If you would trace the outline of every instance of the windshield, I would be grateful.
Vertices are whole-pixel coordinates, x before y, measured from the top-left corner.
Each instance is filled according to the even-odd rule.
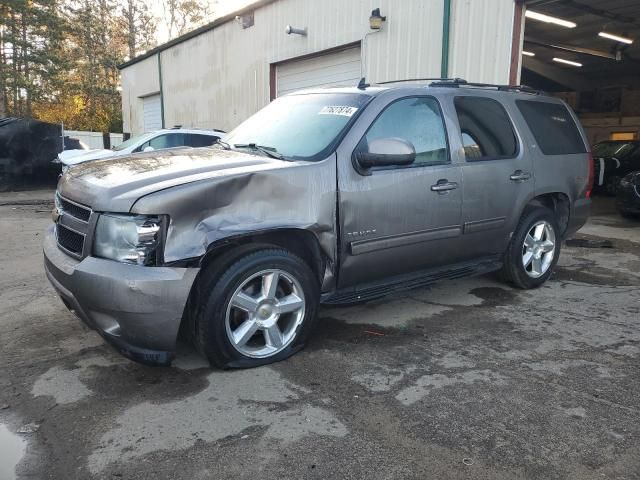
[[[241,124],[223,139],[233,147],[252,144],[274,150],[286,158],[313,161],[325,158],[336,145],[345,131],[370,98],[368,95],[347,93],[318,93],[285,96],[277,99]]]
[[[635,147],[635,143],[611,142],[602,142],[594,145],[592,153],[594,157],[613,157],[620,158],[629,154],[633,151]]]
[[[120,151],[136,145],[151,136],[149,133],[133,137],[116,146],[111,149],[115,151]]]

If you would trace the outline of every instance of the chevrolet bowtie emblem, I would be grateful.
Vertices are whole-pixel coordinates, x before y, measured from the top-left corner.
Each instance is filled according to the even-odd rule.
[[[62,209],[61,209],[58,207],[54,207],[51,213],[52,219],[54,223],[57,223],[59,219],[62,215],[63,214]]]

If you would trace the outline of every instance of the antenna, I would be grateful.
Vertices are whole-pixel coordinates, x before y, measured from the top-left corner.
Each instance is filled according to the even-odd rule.
[[[366,83],[366,81],[365,77],[362,77],[359,82],[357,86],[357,88],[363,90],[371,86],[369,85],[371,84]]]

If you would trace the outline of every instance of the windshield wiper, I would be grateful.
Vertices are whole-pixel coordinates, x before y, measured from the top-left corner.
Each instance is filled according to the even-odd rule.
[[[230,150],[231,148],[230,144],[224,141],[219,138],[217,138],[215,142],[215,144],[220,145],[226,150]]]
[[[266,146],[258,145],[254,143],[247,143],[245,144],[234,144],[233,147],[238,148],[249,148],[253,150],[259,151],[265,154],[269,157],[281,160],[285,160],[284,156],[277,152],[276,148]]]

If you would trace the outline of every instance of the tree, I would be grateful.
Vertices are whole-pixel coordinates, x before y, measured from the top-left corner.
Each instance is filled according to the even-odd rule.
[[[121,0],[121,12],[120,25],[127,40],[128,54],[128,58],[133,58],[141,51],[145,51],[156,46],[156,41],[157,25],[156,18],[151,14],[149,6],[147,2],[143,0]]]
[[[164,12],[164,18],[168,33],[170,39],[179,36],[196,27],[201,25],[211,18],[213,14],[209,1],[204,0],[162,0]]]
[[[33,102],[43,100],[59,87],[60,76],[67,65],[62,55],[65,24],[59,16],[59,0],[4,0],[0,5],[0,116],[9,115],[31,115]]]

